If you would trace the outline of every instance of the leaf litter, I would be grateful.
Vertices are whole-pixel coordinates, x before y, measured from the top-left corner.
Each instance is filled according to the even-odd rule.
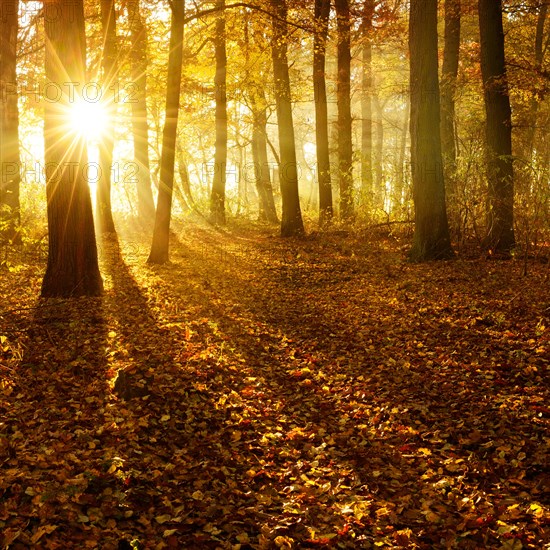
[[[188,224],[172,239],[170,264],[158,267],[146,266],[147,241],[134,233],[101,244],[106,293],[101,299],[37,300],[43,263],[30,261],[2,274],[0,324],[0,542],[1,548],[211,548],[215,549],[328,548],[543,548],[550,543],[549,400],[549,266],[533,263],[526,278],[516,263],[467,260],[419,265],[405,263],[399,241],[383,236],[317,234],[302,240],[280,240],[264,230],[234,228],[229,233]]]

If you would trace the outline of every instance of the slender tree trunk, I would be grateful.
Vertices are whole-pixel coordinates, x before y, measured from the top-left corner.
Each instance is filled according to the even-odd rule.
[[[138,216],[140,220],[147,222],[153,219],[155,212],[155,208],[152,190],[150,170],[148,135],[147,108],[147,30],[142,20],[139,4],[139,0],[128,0],[127,7],[128,16],[130,23],[131,45],[130,58],[133,98],[131,105],[132,113],[132,128],[134,152],[134,159],[138,167],[137,182]]]
[[[19,197],[20,179],[19,120],[16,67],[19,0],[3,0],[0,10],[0,240],[17,243],[21,240],[19,229],[20,219],[20,201]]]
[[[375,124],[376,134],[375,160],[374,175],[375,175],[372,193],[372,205],[375,210],[383,211],[384,207],[386,188],[384,178],[385,171],[384,168],[384,141],[385,137],[384,116],[384,104],[381,103],[378,94],[373,94],[372,98],[374,107],[376,112],[376,120]]]
[[[163,135],[159,189],[152,245],[148,263],[159,264],[167,262],[169,258],[169,237],[174,178],[177,126],[178,121],[183,53],[183,43],[185,8],[185,0],[171,0],[172,12],[166,99],[166,114]]]
[[[99,152],[101,176],[97,188],[97,210],[99,230],[103,233],[115,233],[115,228],[112,214],[111,195],[111,178],[114,144],[115,119],[116,115],[116,105],[113,93],[107,93],[103,94],[111,101],[106,105],[107,113],[107,124],[102,138]],[[102,84],[104,90],[114,90],[118,84],[118,71],[116,25],[116,17],[114,0],[101,0],[100,4],[103,38],[103,56],[102,60],[103,78]]]
[[[328,226],[333,218],[333,208],[332,189],[330,169],[329,139],[328,130],[328,114],[326,80],[326,49],[330,11],[330,0],[315,0],[315,11],[316,31],[314,37],[313,78],[316,121],[316,138],[317,172],[319,191],[319,224],[321,228]]]
[[[513,222],[514,218],[513,208],[514,204],[514,182],[512,156],[512,138],[511,111],[504,51],[504,37],[502,17],[502,0],[479,0],[479,16],[481,51],[481,68],[484,90],[486,117],[487,160],[489,192],[488,228],[485,243],[488,248],[499,254],[508,254],[515,243]]]
[[[77,132],[68,132],[66,121],[72,104],[68,95],[63,95],[59,102],[45,102],[44,124],[46,184],[49,238],[47,267],[42,286],[42,296],[63,297],[82,295],[93,296],[101,294],[103,287],[98,265],[97,251],[89,186],[83,175],[87,160],[84,136]],[[44,19],[46,38],[45,67],[46,81],[61,89],[64,82],[84,82],[86,50],[83,0],[74,0],[70,3],[63,0],[44,0]]]
[[[372,120],[372,90],[373,86],[372,69],[372,48],[373,20],[375,4],[375,0],[364,0],[363,4],[362,25],[363,44],[362,45],[362,80],[361,103],[362,122],[361,129],[361,182],[363,199],[368,199],[373,191],[372,162],[372,145],[373,141]]]
[[[270,0],[273,16],[272,21],[273,33],[271,46],[275,85],[275,93],[278,127],[280,154],[279,176],[281,189],[282,205],[281,236],[286,237],[304,235],[304,229],[300,205],[298,183],[298,169],[297,165],[291,96],[290,80],[287,53],[288,44],[287,11],[286,0]]]
[[[353,193],[352,156],[353,155],[352,142],[351,91],[351,22],[349,0],[335,0],[335,5],[337,17],[338,39],[337,49],[338,65],[337,90],[338,120],[338,156],[340,199],[340,215],[343,220],[351,220],[354,214]]]
[[[412,248],[410,252],[411,261],[421,261],[449,258],[452,254],[445,202],[445,190],[442,160],[440,130],[440,106],[438,80],[437,37],[437,0],[411,0],[410,9],[409,35],[411,103],[411,119],[410,123],[413,194],[415,209],[415,228]]]
[[[227,63],[225,27],[225,0],[217,0],[216,7],[221,10],[216,23],[215,38],[215,58],[216,62],[215,85],[215,122],[216,134],[214,168],[213,182],[210,200],[210,218],[212,223],[224,226],[226,221],[225,212],[226,175],[227,155],[227,106],[226,85]]]
[[[448,195],[454,194],[454,174],[456,167],[455,115],[455,96],[459,62],[460,33],[461,19],[461,0],[445,0],[445,32],[443,62],[440,85],[441,95],[441,134],[442,150]]]
[[[398,157],[396,169],[396,184],[393,192],[392,205],[392,210],[399,210],[403,204],[403,195],[405,179],[405,160],[407,140],[409,132],[410,108],[410,99],[406,98],[406,102],[399,144]]]
[[[270,223],[279,223],[273,194],[273,190],[270,175],[267,151],[266,128],[267,118],[265,109],[257,111],[253,115],[253,130],[252,141],[253,157],[256,185],[260,202],[260,219],[264,219]]]
[[[544,31],[549,7],[547,3],[540,4],[537,22],[534,48],[535,62],[535,69],[537,72],[541,70],[543,64],[545,48],[544,47]],[[529,165],[532,163],[534,150],[537,122],[537,118],[540,101],[538,97],[532,97],[531,102],[527,127],[527,135],[525,141],[525,147],[523,156]]]

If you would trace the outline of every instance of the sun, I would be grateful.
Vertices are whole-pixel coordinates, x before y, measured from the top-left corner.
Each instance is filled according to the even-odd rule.
[[[107,114],[103,105],[98,102],[91,102],[82,100],[78,100],[70,107],[69,122],[72,130],[88,140],[99,140],[106,129],[107,121]]]

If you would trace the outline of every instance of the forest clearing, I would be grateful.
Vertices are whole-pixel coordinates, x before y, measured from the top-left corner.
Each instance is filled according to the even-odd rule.
[[[548,459],[550,412],[548,263],[530,260],[526,277],[522,259],[504,262],[473,258],[413,265],[405,260],[403,242],[382,232],[317,234],[301,239],[283,239],[267,229],[235,226],[225,230],[187,223],[173,231],[171,262],[162,266],[147,266],[148,243],[142,235],[121,233],[120,243],[107,239],[98,241],[105,292],[101,298],[38,299],[45,256],[23,256],[1,275],[0,524],[1,548],[216,548],[227,549],[314,548],[546,548],[550,544]]]

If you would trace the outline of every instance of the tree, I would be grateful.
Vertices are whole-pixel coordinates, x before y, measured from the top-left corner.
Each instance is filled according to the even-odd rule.
[[[176,143],[183,55],[183,42],[185,11],[185,0],[172,0],[171,5],[172,14],[171,23],[166,98],[166,113],[163,134],[159,189],[152,245],[147,263],[161,264],[167,262],[169,258],[169,236],[173,193]]]
[[[83,83],[85,79],[85,67],[86,51],[83,0],[75,0],[70,3],[63,0],[44,0],[44,21],[46,36],[45,69],[47,84],[63,91],[58,101],[45,102],[44,128],[47,207],[49,236],[47,269],[42,284],[42,297],[96,296],[102,293],[103,285],[99,270],[91,201],[89,187],[84,175],[87,161],[85,138],[82,133],[70,130],[66,124],[72,104],[72,86],[65,86],[66,83]]]
[[[352,144],[351,90],[351,20],[349,4],[349,0],[335,0],[337,19],[338,38],[337,45],[338,70],[337,85],[338,127],[338,167],[340,194],[340,215],[343,220],[350,220],[353,216],[354,209],[353,202],[353,185],[352,162],[353,151]]]
[[[361,114],[362,118],[361,129],[361,181],[363,198],[368,197],[373,192],[372,161],[372,89],[373,85],[372,70],[372,48],[373,20],[375,8],[375,0],[363,0],[362,27],[362,35],[363,39],[362,50],[362,79],[361,102]]]
[[[413,244],[410,254],[411,261],[420,261],[450,258],[452,253],[445,202],[445,191],[442,161],[440,130],[440,108],[438,78],[437,39],[437,0],[411,0],[409,28],[411,117],[410,121],[413,194],[415,209],[415,226]]]
[[[329,224],[333,216],[333,207],[329,149],[328,116],[326,81],[326,49],[328,33],[330,10],[330,0],[315,0],[315,30],[314,39],[313,72],[314,97],[316,122],[315,127],[316,133],[317,172],[319,191],[319,224],[321,228]]]
[[[502,17],[502,0],[479,0],[479,13],[481,68],[484,92],[486,120],[487,168],[489,203],[487,236],[484,243],[488,248],[499,254],[508,254],[515,243],[513,222],[514,190],[512,155],[512,133],[511,112],[504,49],[504,37]]]
[[[138,169],[137,174],[137,198],[139,219],[146,222],[153,219],[155,208],[151,184],[148,136],[147,109],[147,29],[143,22],[140,11],[139,0],[128,0],[127,5],[128,18],[130,23],[131,45],[130,55],[131,75],[135,97],[131,104],[132,114],[132,126],[134,157]]]
[[[280,154],[280,165],[279,172],[282,202],[281,236],[286,237],[304,235],[304,229],[300,205],[298,186],[298,176],[291,97],[291,91],[287,53],[288,45],[288,33],[286,0],[269,0],[272,11],[272,39],[271,46],[275,84],[275,93],[278,127]]]
[[[441,139],[445,173],[448,186],[448,191],[452,192],[454,176],[456,166],[455,121],[455,98],[459,61],[461,13],[461,0],[445,0],[445,29],[444,48],[440,88],[441,94]]]
[[[0,236],[3,241],[19,242],[20,204],[19,198],[20,176],[19,123],[16,65],[19,0],[4,0],[0,8]]]
[[[215,51],[216,69],[214,82],[215,98],[215,119],[216,133],[214,167],[214,172],[210,203],[210,218],[213,224],[225,225],[225,213],[226,172],[227,156],[227,136],[228,132],[227,113],[227,100],[226,85],[227,65],[225,19],[225,0],[217,0],[216,6],[220,11],[216,23],[214,43]]]
[[[114,143],[116,107],[113,94],[104,92],[104,97],[108,98],[105,108],[107,112],[107,120],[105,130],[103,134],[99,152],[100,158],[100,177],[97,188],[97,212],[99,229],[103,233],[115,233],[115,228],[112,214],[111,197],[111,179]],[[118,83],[118,53],[116,33],[116,17],[114,0],[101,0],[100,5],[103,41],[102,67],[103,73],[102,83],[104,91],[112,90]]]

